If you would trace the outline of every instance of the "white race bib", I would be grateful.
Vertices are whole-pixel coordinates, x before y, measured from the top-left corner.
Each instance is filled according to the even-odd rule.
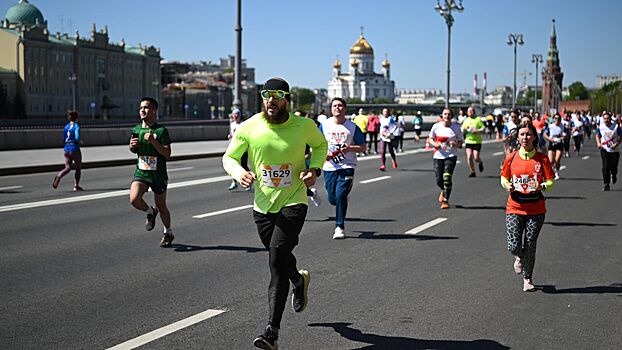
[[[279,164],[273,165],[261,164],[261,172],[262,184],[269,187],[276,188],[283,188],[288,187],[292,185],[292,164]]]
[[[157,170],[157,156],[139,156],[138,159],[138,168],[141,170],[153,171]]]

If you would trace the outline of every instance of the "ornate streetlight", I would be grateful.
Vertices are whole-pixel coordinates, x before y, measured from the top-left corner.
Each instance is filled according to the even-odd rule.
[[[234,97],[233,106],[237,108],[242,109],[241,93],[241,76],[242,44],[242,37],[241,14],[241,0],[237,0],[237,11],[236,36],[236,53],[235,60],[234,83]]]
[[[523,34],[515,33],[514,34],[510,33],[508,37],[507,45],[514,45],[514,77],[513,86],[512,105],[512,109],[515,109],[516,101],[516,82],[517,70],[516,72],[517,66],[517,45],[523,45],[524,43],[523,38]]]
[[[450,59],[451,37],[451,28],[453,24],[454,20],[452,14],[452,10],[455,10],[459,12],[463,12],[464,8],[462,4],[462,0],[457,5],[455,0],[445,0],[443,5],[440,4],[439,0],[437,0],[435,10],[444,18],[447,25],[448,31],[448,39],[447,62],[447,70],[446,89],[445,108],[449,107],[450,85]]]
[[[538,111],[537,105],[538,97],[538,65],[543,62],[543,56],[540,54],[532,54],[532,63],[535,63],[535,85],[534,106],[534,111]]]

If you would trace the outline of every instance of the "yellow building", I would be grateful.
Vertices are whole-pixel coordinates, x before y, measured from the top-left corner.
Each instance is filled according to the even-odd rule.
[[[140,97],[151,96],[158,98],[160,79],[160,50],[152,46],[127,46],[122,39],[120,43],[111,43],[109,39],[107,26],[98,32],[94,23],[88,37],[82,37],[78,31],[73,35],[49,32],[47,22],[38,8],[26,0],[22,0],[8,9],[0,26],[0,83],[9,89],[7,96],[24,104],[21,108],[26,118],[32,119],[65,117],[66,111],[75,107],[84,117],[92,116],[99,118],[132,118],[137,114]]]

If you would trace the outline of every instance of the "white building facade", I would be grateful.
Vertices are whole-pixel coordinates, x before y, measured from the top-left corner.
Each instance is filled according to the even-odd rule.
[[[390,79],[390,62],[385,58],[382,63],[382,72],[378,73],[374,72],[374,54],[373,49],[366,39],[361,34],[359,38],[351,48],[348,71],[344,73],[341,72],[341,62],[337,59],[333,66],[333,74],[331,79],[328,83],[328,95],[329,99],[336,97],[355,99],[359,99],[366,102],[372,102],[375,98],[385,100],[394,101],[395,97],[395,82]]]

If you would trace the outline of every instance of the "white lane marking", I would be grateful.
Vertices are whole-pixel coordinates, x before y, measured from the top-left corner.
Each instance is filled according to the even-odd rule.
[[[559,169],[560,171],[565,169],[568,168],[564,165],[561,165]]]
[[[447,220],[447,218],[439,217],[419,226],[416,227],[404,233],[406,234],[410,234],[414,235],[427,229],[443,222]]]
[[[379,177],[371,179],[360,181],[361,184],[365,184],[370,183],[387,179],[391,178],[391,176],[383,176]]]
[[[227,213],[246,209],[253,208],[253,205],[246,205],[244,206],[243,206],[232,208],[222,210],[209,213],[202,214],[193,216],[193,218],[201,219],[204,218],[218,215]]]
[[[119,190],[110,192],[88,195],[78,196],[58,199],[24,203],[12,205],[2,206],[0,208],[0,212],[13,211],[17,210],[34,208],[55,205],[65,204],[100,199],[116,197],[129,195],[129,190]],[[218,177],[208,178],[204,179],[187,181],[177,183],[169,184],[168,187],[170,189],[217,182],[222,181],[231,181],[231,176],[220,176]]]
[[[182,171],[194,169],[194,167],[179,167],[181,168],[167,169],[168,172]]]
[[[498,156],[503,154],[506,152],[500,151],[502,152],[497,152],[493,153],[493,156]]]
[[[582,160],[586,160],[590,158],[590,156],[588,155],[585,156],[584,157],[583,155]]]
[[[459,159],[458,161],[457,159],[456,164],[461,164],[462,163]]]
[[[128,350],[133,349],[180,330],[225,312],[224,310],[215,310],[209,309],[200,313],[155,330],[115,346],[107,349],[108,350]]]
[[[7,187],[2,187],[1,186],[0,191],[6,190],[9,190],[23,188],[23,186],[11,186]]]

